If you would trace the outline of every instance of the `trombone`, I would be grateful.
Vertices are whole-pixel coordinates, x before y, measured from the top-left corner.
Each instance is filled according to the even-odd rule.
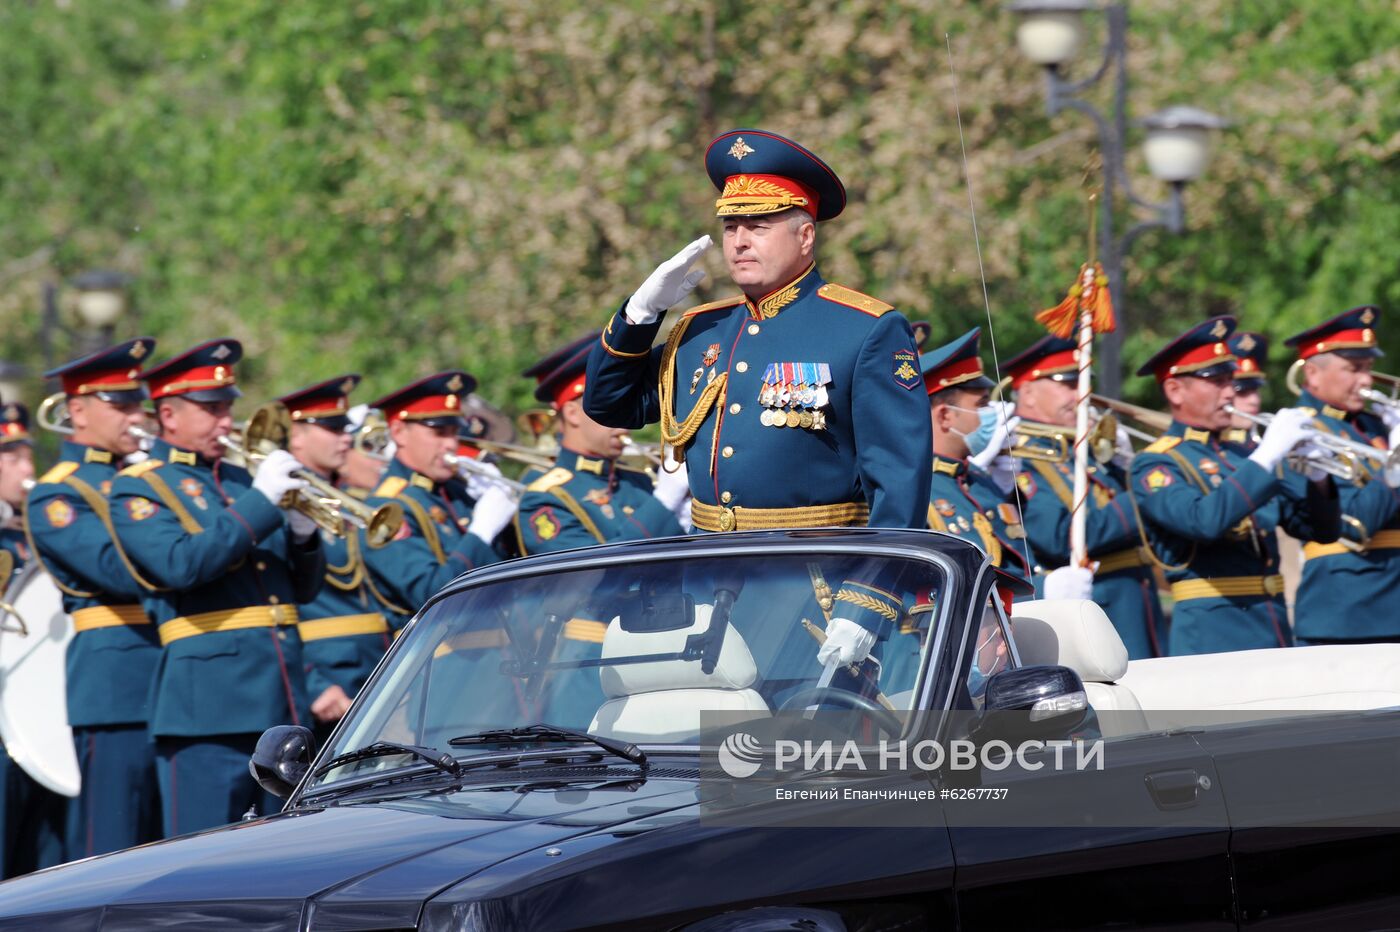
[[[353,498],[310,470],[298,469],[291,474],[307,484],[308,490],[293,493],[283,500],[283,507],[293,508],[311,518],[318,526],[337,537],[346,537],[348,523],[365,531],[369,545],[374,548],[382,547],[394,537],[404,522],[403,508],[395,501],[372,507]],[[253,471],[272,450],[285,448],[292,422],[284,404],[274,401],[260,406],[246,422],[237,441],[229,436],[220,437],[220,443],[243,460]]]
[[[1378,463],[1383,482],[1390,488],[1400,488],[1400,449],[1393,451],[1383,450],[1358,441],[1325,433],[1314,428],[1309,430],[1309,441],[1331,453],[1331,459],[1307,460],[1297,455],[1289,455],[1288,460],[1291,467],[1300,470],[1310,465],[1344,481],[1353,481],[1362,473],[1358,462],[1365,458]],[[1271,414],[1253,415],[1240,411],[1232,405],[1225,405],[1224,410],[1266,429],[1275,416]]]
[[[1008,451],[1011,456],[1023,459],[1062,463],[1070,460],[1077,432],[1074,427],[1022,420],[1013,431],[1020,438],[1011,445]],[[1116,453],[1117,418],[1110,414],[1101,415],[1090,430],[1088,441],[1091,453],[1096,461],[1101,464],[1110,461]],[[1052,446],[1048,447],[1035,443],[1036,439],[1051,441]]]
[[[74,432],[67,408],[67,398],[65,392],[58,392],[45,397],[35,412],[35,421],[38,426],[51,432],[63,435],[70,435]]]

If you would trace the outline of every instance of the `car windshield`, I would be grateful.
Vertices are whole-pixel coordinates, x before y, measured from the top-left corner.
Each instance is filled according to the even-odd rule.
[[[814,689],[847,691],[891,709],[911,708],[929,634],[944,623],[947,573],[939,564],[884,555],[816,554],[643,561],[547,572],[482,584],[443,599],[424,612],[358,703],[322,760],[384,742],[447,750],[459,758],[526,747],[545,738],[509,735],[493,741],[481,733],[548,725],[646,746],[698,743],[701,711],[718,710],[765,716],[780,708],[809,707]],[[830,617],[852,619],[878,636],[869,660],[858,665],[822,666],[816,658]],[[310,786],[417,763],[410,755],[389,754],[348,762],[318,775]]]

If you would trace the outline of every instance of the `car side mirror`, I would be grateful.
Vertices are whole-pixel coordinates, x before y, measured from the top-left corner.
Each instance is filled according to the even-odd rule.
[[[980,743],[998,739],[1013,743],[1028,740],[1067,737],[1084,725],[1090,710],[1084,685],[1077,673],[1068,667],[1052,665],[1034,665],[1004,670],[991,676],[986,682],[983,711],[971,727],[972,737]]]
[[[314,756],[314,740],[312,732],[308,728],[298,725],[281,725],[267,729],[259,738],[249,761],[249,770],[258,785],[271,794],[280,798],[287,798],[307,774]]]

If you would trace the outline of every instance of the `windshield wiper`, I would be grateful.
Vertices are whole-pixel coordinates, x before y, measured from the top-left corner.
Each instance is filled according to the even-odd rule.
[[[312,773],[312,777],[316,777],[345,764],[383,756],[398,755],[409,755],[427,762],[442,771],[455,775],[460,775],[463,767],[451,754],[437,749],[388,741],[378,741],[359,749],[338,755],[320,766]]]
[[[627,742],[543,723],[529,725],[506,729],[495,729],[449,739],[448,744],[453,747],[495,742],[510,743],[522,743],[532,741],[555,741],[575,743],[591,743],[615,755],[640,765],[646,765],[647,755],[635,745]]]

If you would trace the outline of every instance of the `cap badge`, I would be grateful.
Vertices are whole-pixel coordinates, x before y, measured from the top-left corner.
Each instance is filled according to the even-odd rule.
[[[463,382],[459,375],[453,375],[446,384],[446,388],[451,392],[457,392],[462,388]]]
[[[354,379],[348,378],[341,383],[340,388],[341,393],[348,395],[356,386]]]
[[[12,405],[7,405],[4,411],[4,416],[6,419],[11,421],[18,420],[19,416],[19,412],[15,405],[11,404]]]
[[[212,359],[222,360],[228,357],[232,351],[224,344],[220,344],[211,354]]]
[[[747,144],[741,136],[736,138],[728,152],[736,161],[741,161],[746,155],[754,153],[756,151]]]
[[[1257,344],[1252,335],[1245,334],[1239,341],[1239,345],[1244,351],[1249,352],[1253,350]]]
[[[129,355],[133,358],[139,360],[146,354],[147,350],[146,346],[142,341],[138,341],[133,344],[129,351]]]
[[[1210,332],[1210,335],[1217,338],[1221,338],[1225,336],[1228,329],[1224,321],[1217,320]]]
[[[1375,318],[1374,312],[1369,307],[1362,312],[1360,319],[1364,325],[1370,325]]]

